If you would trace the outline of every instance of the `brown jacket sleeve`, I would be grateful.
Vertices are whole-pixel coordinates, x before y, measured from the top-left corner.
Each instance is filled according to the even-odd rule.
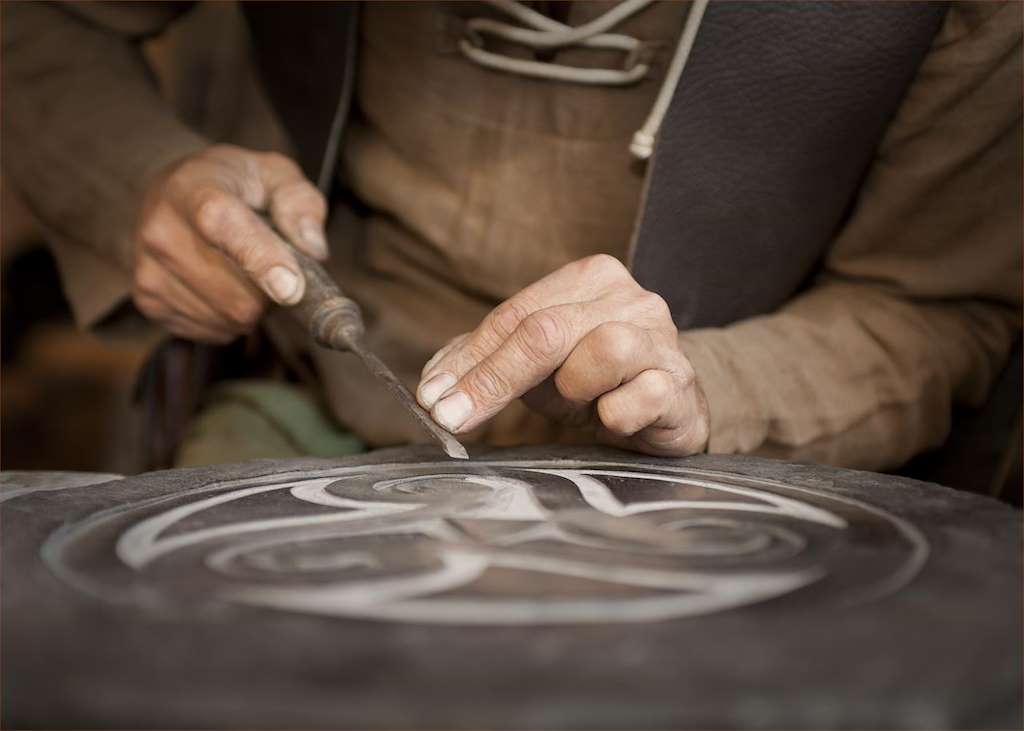
[[[897,466],[919,451],[940,445],[949,433],[952,403],[980,404],[1021,331],[1021,105],[1021,3],[971,3],[955,4],[881,145],[850,220],[839,235],[814,286],[774,314],[727,327],[680,334],[710,403],[712,433],[709,447],[712,452],[755,452],[874,469]]]
[[[181,3],[15,3],[2,3],[3,162],[5,178],[20,190],[44,226],[58,263],[69,300],[79,325],[91,325],[125,300],[130,290],[132,218],[145,182],[156,171],[209,143],[185,126],[161,98],[139,47],[142,40],[160,32],[188,6]]]

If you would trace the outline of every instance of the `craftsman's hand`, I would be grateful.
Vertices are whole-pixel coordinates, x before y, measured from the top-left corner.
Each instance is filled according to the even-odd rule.
[[[326,211],[325,199],[290,159],[275,153],[262,153],[220,144],[189,157],[153,180],[147,189],[135,236],[134,301],[139,311],[178,336],[206,342],[224,343],[252,329],[263,314],[268,298],[283,304],[294,304],[302,298],[305,283],[288,245],[260,217],[256,211],[267,211],[275,226],[297,247],[317,259],[326,259],[327,249],[323,230]]]
[[[654,455],[683,456],[704,450],[709,434],[708,409],[692,367],[678,345],[678,333],[664,300],[639,286],[618,259],[602,254],[573,262],[523,290],[493,310],[473,332],[457,337],[442,349],[425,365],[416,397],[441,425],[456,433],[470,430],[493,416],[514,399],[522,396],[529,407],[565,424],[595,427],[600,441]]]

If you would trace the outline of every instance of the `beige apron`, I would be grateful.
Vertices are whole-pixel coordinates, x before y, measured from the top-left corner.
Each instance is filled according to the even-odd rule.
[[[629,87],[599,87],[525,78],[477,67],[456,49],[465,17],[502,17],[486,5],[475,3],[367,3],[362,21],[356,111],[342,150],[343,183],[369,212],[359,219],[348,210],[336,211],[329,233],[333,272],[346,292],[362,304],[367,320],[367,342],[412,390],[423,365],[448,339],[473,328],[496,304],[566,263],[600,251],[624,258],[638,205],[643,171],[628,154],[629,140],[650,110],[689,4],[657,3],[616,28],[644,41],[642,56],[652,65],[648,77]],[[425,440],[423,433],[352,357],[318,350],[314,356],[334,416],[374,447]],[[470,438],[501,444],[576,439],[515,403]],[[619,54],[572,48],[545,59],[576,66],[610,67],[623,63]],[[615,2],[573,2],[566,23],[576,26],[606,12]],[[491,40],[488,46],[507,55],[533,58],[532,51]]]

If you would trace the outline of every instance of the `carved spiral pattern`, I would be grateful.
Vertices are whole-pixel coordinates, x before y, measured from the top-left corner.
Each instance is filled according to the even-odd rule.
[[[354,467],[209,484],[96,515],[52,537],[45,553],[58,574],[97,595],[166,610],[245,605],[321,615],[415,622],[500,624],[652,621],[733,609],[797,593],[847,601],[871,598],[900,587],[915,575],[927,556],[927,545],[916,530],[891,515],[849,499],[754,478],[675,467],[639,468],[633,465],[540,461],[460,465],[456,473],[450,463],[400,464]],[[855,550],[870,541],[870,556]]]

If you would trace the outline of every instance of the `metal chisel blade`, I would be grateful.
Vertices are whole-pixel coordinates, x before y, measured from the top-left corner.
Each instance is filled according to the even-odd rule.
[[[428,412],[420,406],[413,395],[397,378],[384,362],[370,351],[357,344],[350,344],[350,350],[360,358],[369,371],[385,383],[424,429],[429,432],[434,439],[438,441],[448,456],[457,459],[470,459],[466,449],[453,435],[435,422]]]

